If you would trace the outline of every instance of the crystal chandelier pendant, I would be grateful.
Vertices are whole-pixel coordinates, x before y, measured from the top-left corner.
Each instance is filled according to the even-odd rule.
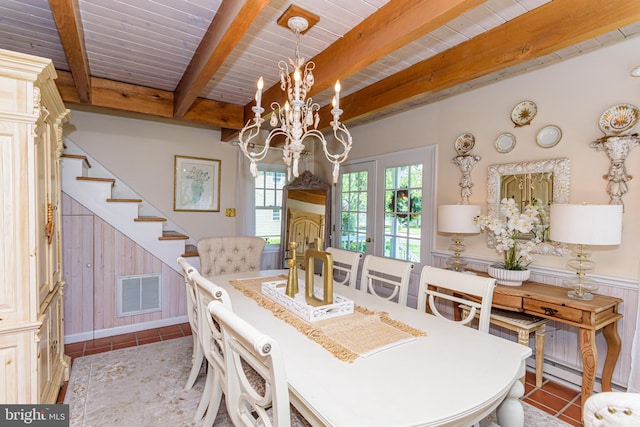
[[[299,54],[300,34],[308,28],[308,21],[301,17],[291,17],[288,21],[288,26],[296,35],[295,56],[287,61],[282,60],[278,62],[280,87],[288,99],[282,107],[277,101],[270,102],[272,110],[269,125],[274,128],[268,133],[263,145],[255,140],[260,134],[264,110],[261,105],[263,85],[262,77],[259,79],[255,98],[256,104],[252,109],[254,116],[240,132],[238,145],[245,156],[249,159],[251,173],[256,178],[258,174],[257,163],[265,158],[275,136],[284,137],[283,160],[288,170],[288,178],[299,176],[300,157],[306,152],[304,141],[309,139],[321,142],[326,159],[333,164],[332,173],[335,184],[339,175],[339,167],[347,158],[352,145],[352,138],[345,125],[339,121],[342,111],[339,107],[341,84],[336,82],[331,113],[333,119],[330,123],[334,139],[342,152],[329,153],[328,145],[324,135],[318,128],[320,120],[320,106],[307,96],[315,82],[313,74],[315,63],[311,61],[307,62]]]

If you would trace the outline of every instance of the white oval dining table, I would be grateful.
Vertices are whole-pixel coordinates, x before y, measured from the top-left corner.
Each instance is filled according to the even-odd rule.
[[[291,403],[314,425],[343,427],[440,426],[469,426],[481,420],[497,408],[498,423],[503,427],[522,427],[524,422],[523,408],[519,399],[525,391],[519,379],[524,373],[526,359],[532,353],[530,348],[414,309],[391,302],[346,286],[336,285],[334,292],[351,299],[358,305],[371,310],[388,312],[391,318],[424,331],[426,335],[348,363],[340,360],[292,326],[274,316],[271,311],[258,305],[253,298],[246,296],[231,285],[230,281],[287,274],[287,270],[271,270],[239,273],[208,277],[211,281],[227,290],[231,298],[233,311],[279,342],[284,356]]]

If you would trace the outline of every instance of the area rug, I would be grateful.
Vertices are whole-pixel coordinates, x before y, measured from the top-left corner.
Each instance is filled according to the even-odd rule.
[[[202,421],[194,422],[193,417],[203,389],[205,376],[203,371],[191,390],[184,390],[184,385],[190,371],[192,336],[175,339],[78,358],[74,360],[64,402],[70,405],[70,427],[157,427],[202,426]],[[525,427],[567,427],[567,424],[525,403]],[[223,403],[215,422],[216,427],[232,427]],[[489,420],[496,420],[493,416],[480,423],[485,426]]]

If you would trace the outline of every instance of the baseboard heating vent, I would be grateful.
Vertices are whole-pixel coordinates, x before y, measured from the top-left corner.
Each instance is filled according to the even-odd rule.
[[[153,312],[161,311],[162,295],[162,286],[161,273],[126,276],[121,276],[118,278],[117,299],[117,317],[123,317]]]

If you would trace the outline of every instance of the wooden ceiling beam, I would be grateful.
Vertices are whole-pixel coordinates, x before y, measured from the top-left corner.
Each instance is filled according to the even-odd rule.
[[[91,77],[91,106],[100,107],[116,110],[149,115],[173,119],[174,94],[171,92],[104,79]],[[214,101],[201,98],[197,98],[192,106],[180,120],[227,128],[242,127],[243,119],[243,110],[241,106]],[[64,102],[71,104],[83,104],[76,93],[72,73],[57,70],[58,76],[56,83]]]
[[[174,110],[174,117],[179,118],[185,115],[196,99],[198,95],[219,69],[255,20],[270,0],[248,0],[240,1],[224,0],[222,3],[190,62],[175,91]]]
[[[341,118],[343,122],[362,118],[414,98],[450,88],[480,77],[554,52],[636,22],[640,21],[640,3],[636,0],[615,0],[603,3],[590,0],[554,0],[461,44],[384,79],[348,96],[341,97],[340,105],[344,112]],[[320,109],[322,125],[327,127],[331,117],[331,104]]]
[[[483,0],[391,0],[311,60],[315,63],[313,93],[318,93],[333,86],[336,80],[349,77],[394,51],[420,37],[444,25],[451,20],[484,2]],[[263,92],[263,105],[269,105],[274,101],[284,105],[285,95],[278,83]],[[244,107],[245,122],[255,115],[251,109],[256,103],[252,101]],[[228,141],[236,137],[239,132],[227,132]]]
[[[49,0],[50,7],[57,27],[60,38],[73,79],[78,97],[81,103],[91,103],[91,79],[90,72],[79,9],[78,0]]]

